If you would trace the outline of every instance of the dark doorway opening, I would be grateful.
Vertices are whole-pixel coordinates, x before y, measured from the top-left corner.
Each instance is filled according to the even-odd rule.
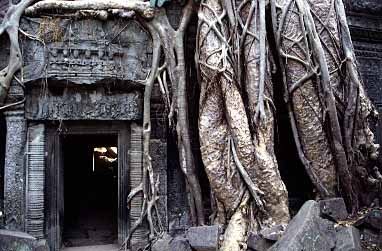
[[[64,209],[63,244],[67,247],[97,245],[117,243],[118,235],[118,161],[117,157],[118,135],[68,135],[63,138],[64,196]]]

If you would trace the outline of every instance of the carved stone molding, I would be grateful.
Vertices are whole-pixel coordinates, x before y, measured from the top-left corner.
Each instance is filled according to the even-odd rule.
[[[122,80],[135,82],[145,79],[149,71],[151,64],[152,53],[151,38],[141,27],[138,23],[132,20],[116,20],[102,21],[89,19],[85,20],[78,20],[38,18],[22,18],[21,27],[26,32],[38,37],[42,41],[31,40],[23,35],[24,61],[24,78],[26,82],[45,78],[65,80],[78,84],[91,84],[106,80]]]
[[[376,42],[381,43],[382,41],[382,18],[368,15],[362,15],[351,13],[349,13],[348,18],[349,25],[353,40],[372,42]]]
[[[44,212],[44,204],[45,174],[45,125],[40,123],[41,124],[28,125],[26,157],[26,166],[27,164],[26,173],[26,231],[33,236],[39,239],[44,238],[44,225],[45,221]]]
[[[26,118],[32,120],[136,120],[141,119],[143,106],[142,101],[142,95],[140,91],[124,92],[114,91],[109,94],[107,89],[103,87],[91,88],[78,88],[69,87],[60,89],[59,94],[49,90],[45,95],[41,95],[41,91],[40,87],[33,87],[27,93]]]
[[[129,191],[139,186],[142,181],[143,167],[143,140],[142,127],[135,123],[131,123],[131,132],[130,145],[131,149],[129,151],[130,159]],[[129,215],[129,219],[130,227],[133,226],[140,217],[142,208],[143,193],[139,193],[131,199],[129,207],[130,209]],[[142,249],[146,246],[148,241],[146,233],[147,233],[147,228],[143,225],[138,227],[136,231],[132,234],[130,244],[132,250],[137,250]]]
[[[347,2],[347,6],[351,11],[360,12],[368,14],[381,14],[382,12],[382,2],[379,0],[346,0]]]
[[[25,230],[25,184],[25,174],[24,161],[26,137],[26,121],[24,117],[24,110],[17,110],[15,111],[9,111],[4,113],[6,121],[7,129],[6,143],[5,162],[4,174],[5,184],[4,188],[5,198],[4,207],[6,228],[10,230],[23,231]]]
[[[382,103],[382,77],[380,73],[382,66],[382,44],[377,44],[371,43],[354,41],[355,52],[357,56],[357,60],[359,64],[359,69],[366,87],[368,95],[374,103],[378,105]]]

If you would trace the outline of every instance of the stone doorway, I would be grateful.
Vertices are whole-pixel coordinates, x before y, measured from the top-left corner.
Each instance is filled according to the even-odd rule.
[[[63,138],[64,192],[64,209],[63,246],[68,247],[74,247],[94,245],[101,245],[117,243],[118,235],[118,160],[117,156],[118,150],[118,136],[113,134],[97,135],[88,134],[86,135],[69,135]]]
[[[71,121],[47,126],[47,150],[48,154],[46,180],[46,231],[51,250],[58,251],[65,247],[78,247],[82,246],[118,244],[122,243],[126,235],[128,226],[128,210],[124,207],[127,194],[128,174],[129,125],[127,122],[107,121],[100,122],[92,121]],[[106,162],[104,158],[109,158],[110,163]]]

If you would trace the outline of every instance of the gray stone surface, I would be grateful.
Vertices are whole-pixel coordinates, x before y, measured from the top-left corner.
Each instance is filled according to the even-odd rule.
[[[270,241],[264,238],[260,235],[259,234],[255,234],[251,232],[248,237],[247,245],[249,250],[252,251],[265,251],[269,249],[274,243],[273,241]]]
[[[25,211],[25,172],[24,161],[26,138],[26,122],[23,111],[17,110],[19,111],[10,111],[5,113],[7,128],[6,144],[5,163],[5,201],[4,203],[5,219],[6,228],[10,230],[24,231]]]
[[[336,221],[340,221],[345,220],[348,216],[348,214],[344,200],[341,198],[332,198],[328,199],[319,201],[320,213],[321,216],[325,218],[331,219]]]
[[[44,239],[37,241],[36,245],[35,246],[35,250],[33,251],[50,251],[49,245],[47,241]]]
[[[0,251],[34,251],[35,243],[36,245],[36,239],[32,236],[23,232],[12,231],[4,230],[0,230]]]
[[[69,87],[55,86],[57,87],[50,87],[44,96],[41,96],[41,87],[37,86],[33,88],[28,88],[26,106],[26,118],[32,120],[137,120],[142,118],[143,107],[142,94],[140,91],[121,91],[115,88],[112,89],[99,86],[81,87],[73,85]]]
[[[73,247],[65,247],[60,251],[120,251],[120,246],[118,245],[113,244],[110,244],[106,245],[99,245],[91,246]]]
[[[25,39],[23,45],[24,50],[24,78],[26,82],[40,78],[45,75],[49,78],[68,81],[78,84],[93,84],[100,81],[121,80],[131,81],[144,80],[150,68],[152,53],[151,41],[148,35],[137,22],[130,20],[109,20],[105,22],[93,19],[81,20],[58,19],[50,20],[42,20],[37,18],[22,19],[21,24],[22,29],[31,34],[38,36],[44,40],[45,45],[39,42]]]
[[[382,2],[379,0],[348,0],[348,4],[352,11],[356,11],[363,12],[369,14],[381,14],[382,12]]]
[[[28,127],[27,137],[26,168],[26,218],[25,231],[38,239],[44,238],[44,234],[45,212],[44,208],[45,202],[44,194],[45,186],[45,165],[46,167],[45,158],[46,152],[45,143],[46,139],[45,134],[45,125],[42,123],[30,123]]]
[[[151,250],[152,251],[170,251],[170,244],[172,240],[172,237],[170,235],[166,234],[164,234],[164,236],[158,240],[152,245]]]
[[[171,241],[170,246],[170,251],[192,251],[191,247],[186,238],[181,237],[177,237]]]
[[[303,206],[295,217],[291,221],[287,227],[285,232],[281,239],[269,249],[273,251],[297,251],[310,250],[331,251],[335,246],[335,232],[333,223],[325,219],[319,218],[319,206],[317,202],[313,201],[307,201]]]
[[[260,236],[267,240],[274,241],[275,241],[279,240],[282,235],[283,234],[285,230],[285,226],[280,225],[276,225],[268,228],[263,228],[260,232]]]
[[[159,212],[163,226],[166,230],[168,228],[167,199],[167,145],[165,139],[150,139],[150,153],[152,160],[152,166],[154,173],[159,174],[159,197],[158,204]]]
[[[213,226],[208,226],[190,227],[186,233],[186,237],[192,248],[196,250],[197,251],[216,251],[218,250],[219,240],[219,236],[221,232],[221,228],[217,225],[211,225]]]
[[[335,251],[361,251],[360,234],[359,230],[354,227],[350,226],[351,227],[340,227],[336,229],[337,234],[336,235],[336,246],[334,250]]]

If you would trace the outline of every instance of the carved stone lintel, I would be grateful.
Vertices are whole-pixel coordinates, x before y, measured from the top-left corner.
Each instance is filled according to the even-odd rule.
[[[6,228],[10,230],[24,231],[25,229],[24,224],[25,212],[25,176],[24,159],[26,139],[26,121],[24,117],[24,110],[12,110],[14,111],[5,112],[5,116],[7,128],[5,162],[5,188],[4,186],[5,198],[4,207]]]
[[[382,45],[370,43],[362,42],[355,41],[354,43],[357,59],[359,64],[359,68],[369,96],[374,103],[378,105],[382,103],[382,89],[380,84],[382,80],[382,77],[380,73],[380,70],[382,66]]]
[[[145,80],[151,66],[152,49],[150,36],[138,23],[131,20],[110,20],[103,22],[92,19],[83,20],[57,19],[50,20],[38,18],[27,19],[23,18],[20,26],[25,32],[41,38],[45,43],[28,39],[23,40],[22,47],[26,50],[23,54],[23,76],[25,82],[48,79],[63,80],[78,84],[93,84],[106,81],[113,82],[117,80],[128,81],[139,83]],[[0,51],[0,59],[6,58],[5,52]]]
[[[140,92],[136,91],[125,93],[116,91],[110,94],[102,87],[94,89],[80,88],[65,88],[60,90],[64,93],[59,94],[49,92],[43,97],[41,97],[39,88],[33,88],[27,95],[26,118],[32,120],[118,120],[137,120],[141,118],[142,114],[142,96]]]

